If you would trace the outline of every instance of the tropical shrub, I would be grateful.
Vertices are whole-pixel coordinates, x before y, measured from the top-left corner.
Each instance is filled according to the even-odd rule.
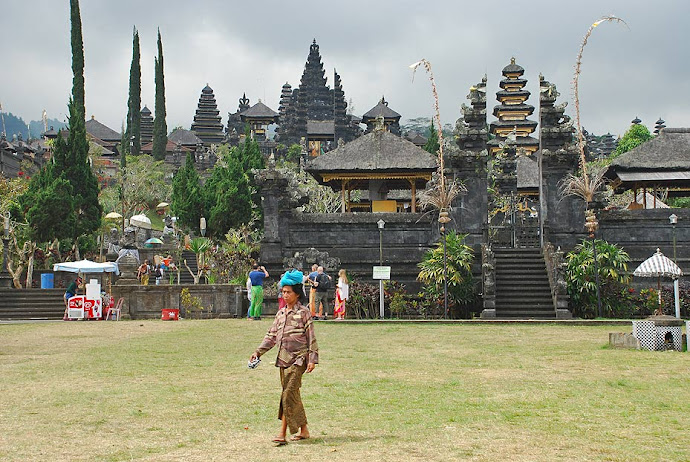
[[[596,246],[600,291],[603,315],[607,317],[629,317],[634,310],[634,301],[624,296],[630,279],[627,270],[629,255],[620,247],[602,240],[593,240]],[[583,318],[594,318],[597,314],[596,277],[592,240],[583,240],[575,249],[567,254],[567,272],[566,276],[573,314]]]
[[[448,288],[448,294],[449,308],[466,307],[474,302],[476,298],[476,293],[472,276],[471,269],[474,256],[472,248],[464,243],[467,234],[459,234],[454,231],[446,233],[446,276]],[[444,275],[443,242],[439,242],[434,249],[430,250],[425,256],[423,261],[418,264],[420,270],[417,279],[426,285],[425,295],[437,301],[440,295],[442,304],[444,293]]]

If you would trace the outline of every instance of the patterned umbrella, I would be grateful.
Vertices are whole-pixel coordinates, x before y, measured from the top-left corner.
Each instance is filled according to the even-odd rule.
[[[658,277],[658,297],[659,307],[661,307],[661,296],[660,277],[669,277],[676,278],[683,275],[682,270],[670,259],[662,254],[659,248],[656,253],[637,267],[633,273],[634,276],[643,277]]]

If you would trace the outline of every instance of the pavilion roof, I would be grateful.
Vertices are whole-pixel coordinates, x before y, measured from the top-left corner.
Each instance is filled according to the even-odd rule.
[[[166,145],[166,152],[175,152],[177,149],[181,152],[192,152],[192,150],[184,146],[180,145],[169,139]],[[153,141],[142,146],[141,147],[141,152],[148,154],[151,154],[153,150]]]
[[[666,128],[661,130],[660,134],[654,138],[619,156],[612,162],[609,168],[615,170],[648,170],[652,171],[667,170],[690,170],[690,128]]]
[[[399,120],[401,117],[401,115],[388,107],[388,103],[382,98],[377,105],[368,111],[362,116],[362,120],[365,121],[370,119],[374,119],[379,116],[383,116],[385,120],[386,119],[395,119]]]
[[[335,130],[335,126],[334,121],[321,121],[307,120],[307,133],[310,135],[334,135]]]
[[[94,137],[107,142],[121,142],[121,134],[103,124],[97,120],[92,116],[90,120],[86,121],[85,126],[86,132]]]
[[[386,131],[374,131],[313,159],[306,165],[306,170],[316,176],[323,178],[323,174],[332,173],[357,173],[396,172],[400,173],[433,172],[437,167],[436,157],[405,139]]]
[[[279,116],[279,114],[260,101],[251,107],[240,113],[241,118],[274,118]]]
[[[687,190],[690,186],[690,128],[666,128],[661,130],[659,135],[614,159],[606,173],[606,177],[612,180],[614,187],[623,189],[652,186],[659,186]],[[670,195],[675,195],[676,191],[669,191]]]
[[[180,144],[184,146],[195,146],[199,144],[203,144],[203,141],[196,135],[191,131],[182,128],[178,128],[168,135],[168,140],[176,144]]]

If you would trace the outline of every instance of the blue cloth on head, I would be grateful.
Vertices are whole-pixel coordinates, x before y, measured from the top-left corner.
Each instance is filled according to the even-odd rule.
[[[279,283],[283,286],[291,286],[299,284],[302,284],[303,280],[303,275],[301,271],[294,269],[285,273]]]

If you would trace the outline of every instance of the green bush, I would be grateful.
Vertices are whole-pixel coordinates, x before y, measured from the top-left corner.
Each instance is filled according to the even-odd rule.
[[[629,296],[628,285],[630,277],[627,273],[627,265],[630,256],[620,247],[602,240],[595,240],[597,259],[602,310],[605,317],[630,317],[635,310],[635,301]],[[575,249],[567,254],[567,272],[566,276],[573,314],[583,318],[593,318],[597,316],[596,278],[592,240],[584,240]]]
[[[448,305],[458,316],[467,317],[469,306],[476,300],[477,296],[471,271],[472,264],[474,257],[472,248],[464,243],[467,234],[459,234],[454,231],[446,233],[446,274],[448,289]],[[424,260],[418,264],[420,271],[417,279],[425,284],[423,297],[429,299],[424,313],[433,315],[437,310],[438,299],[443,306],[444,285],[443,241],[441,241],[425,255]],[[444,310],[441,306],[441,315]]]

